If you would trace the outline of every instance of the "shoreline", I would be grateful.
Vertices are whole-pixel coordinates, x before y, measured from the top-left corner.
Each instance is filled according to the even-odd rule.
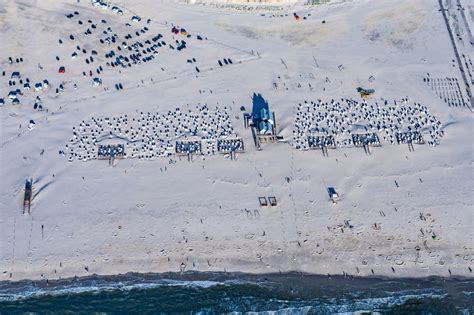
[[[131,271],[123,273],[109,274],[100,274],[94,273],[85,275],[51,279],[43,278],[25,278],[13,280],[0,280],[0,289],[4,286],[32,283],[44,288],[64,285],[77,282],[88,281],[96,279],[109,280],[134,279],[135,278],[146,280],[168,280],[191,281],[206,281],[210,280],[220,282],[234,279],[258,281],[268,281],[269,279],[280,278],[327,280],[340,281],[350,283],[357,281],[367,282],[374,281],[392,281],[415,282],[419,283],[425,281],[444,282],[455,281],[474,281],[474,277],[454,274],[446,276],[431,274],[419,276],[400,276],[402,277],[387,275],[356,275],[347,273],[343,274],[336,273],[332,274],[322,274],[293,271],[258,273],[233,271],[204,271],[195,270],[180,272],[171,271],[157,272],[147,272]]]
[[[12,281],[4,280],[0,281],[0,297],[14,292],[20,295],[26,291],[22,288],[45,290],[43,293],[66,289],[83,288],[83,290],[69,290],[78,293],[90,291],[99,291],[105,289],[123,289],[144,288],[155,285],[162,286],[193,286],[206,288],[218,285],[237,285],[256,284],[283,291],[289,291],[297,295],[304,296],[308,292],[323,288],[328,291],[364,289],[377,287],[380,289],[386,286],[392,291],[441,287],[452,288],[459,285],[465,286],[466,290],[474,290],[474,277],[453,276],[448,278],[436,276],[421,277],[417,278],[406,277],[363,276],[307,274],[298,272],[268,273],[257,274],[234,272],[196,272],[192,271],[182,273],[176,272],[154,273],[145,273],[131,272],[123,274],[109,275],[100,275],[94,274],[86,276],[47,280],[27,280]]]

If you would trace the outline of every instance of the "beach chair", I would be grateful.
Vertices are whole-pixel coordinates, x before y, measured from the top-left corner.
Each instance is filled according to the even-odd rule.
[[[268,203],[266,197],[258,197],[258,199],[261,207],[262,206],[268,206]]]

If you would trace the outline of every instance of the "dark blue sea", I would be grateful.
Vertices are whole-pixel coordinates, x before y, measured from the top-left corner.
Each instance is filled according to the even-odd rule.
[[[51,281],[0,282],[0,314],[167,314],[171,313],[186,314],[474,314],[474,279],[444,279],[438,278],[416,279],[393,279],[357,278],[338,276],[321,276],[293,274],[246,275],[242,274],[204,273],[186,273],[184,274],[131,274],[112,276],[99,276]]]

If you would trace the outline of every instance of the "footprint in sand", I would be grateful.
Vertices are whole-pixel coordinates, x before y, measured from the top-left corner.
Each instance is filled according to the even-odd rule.
[[[255,238],[255,234],[251,233],[249,233],[245,235],[244,238],[247,239],[254,239]]]

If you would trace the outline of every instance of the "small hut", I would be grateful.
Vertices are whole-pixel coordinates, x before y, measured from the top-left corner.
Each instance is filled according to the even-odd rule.
[[[23,208],[23,214],[27,213],[30,214],[31,212],[32,191],[32,185],[33,181],[31,178],[30,180],[26,180],[25,185],[24,199]]]

